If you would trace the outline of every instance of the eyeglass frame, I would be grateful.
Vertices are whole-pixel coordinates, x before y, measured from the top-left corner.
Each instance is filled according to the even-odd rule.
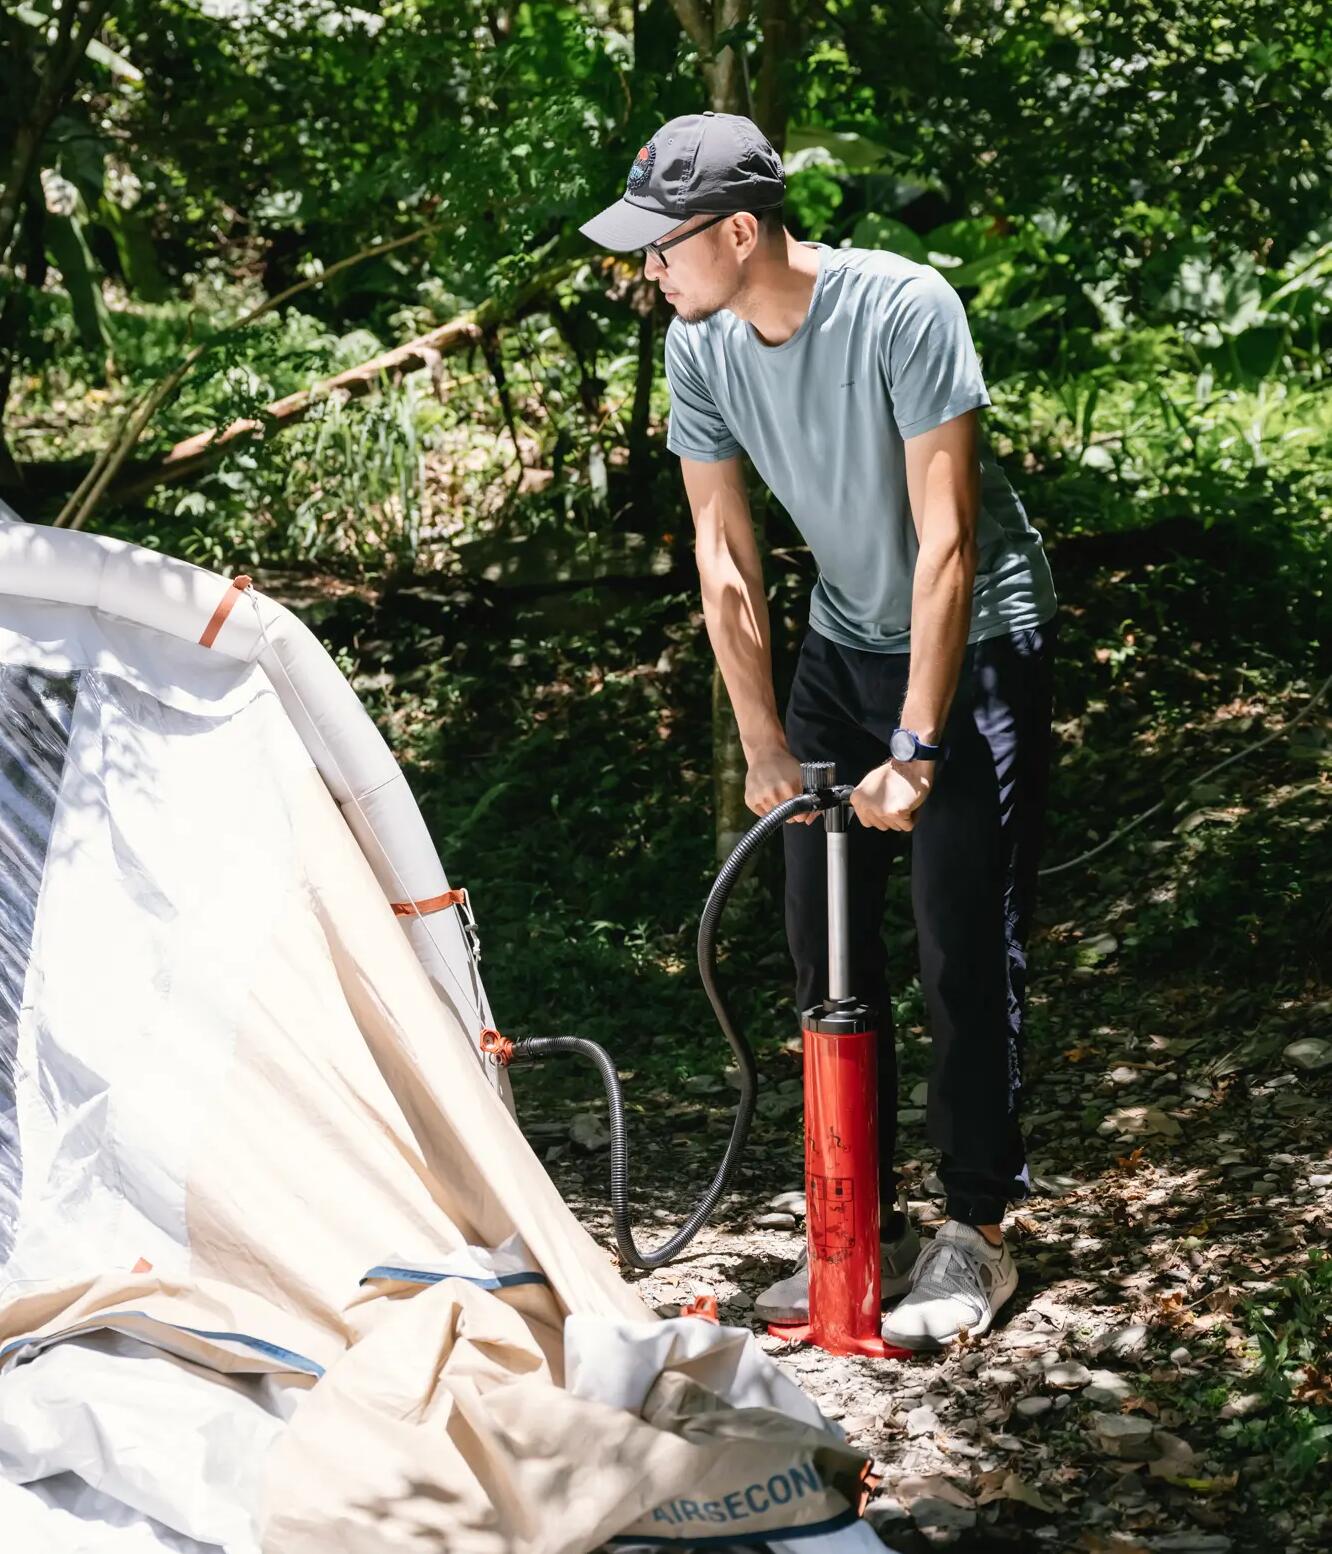
[[[739,213],[734,211],[711,214],[710,219],[684,233],[665,242],[649,242],[643,246],[643,253],[655,257],[665,270],[669,267],[664,255],[666,251],[689,239],[730,216]]]

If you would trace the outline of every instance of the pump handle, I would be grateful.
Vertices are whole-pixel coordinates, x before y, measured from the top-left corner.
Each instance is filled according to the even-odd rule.
[[[801,763],[801,779],[807,794],[829,789],[835,784],[836,770],[835,763],[830,761],[810,761]]]

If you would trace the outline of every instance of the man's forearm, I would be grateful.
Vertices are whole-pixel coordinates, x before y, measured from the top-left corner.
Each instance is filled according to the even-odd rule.
[[[732,548],[721,542],[708,557],[699,556],[704,616],[709,636],[734,712],[747,761],[767,750],[784,747],[784,733],[777,709],[772,677],[769,620],[758,555],[737,555]]]
[[[900,718],[901,725],[914,731],[923,742],[934,743],[940,739],[956,689],[969,635],[976,564],[974,545],[957,533],[938,540],[928,540],[919,550],[913,579],[910,662],[907,692]]]

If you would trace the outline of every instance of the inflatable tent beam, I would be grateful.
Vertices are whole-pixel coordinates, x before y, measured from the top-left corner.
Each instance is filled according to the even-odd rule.
[[[508,1102],[510,1092],[502,1070],[481,1058],[480,1031],[493,1022],[477,970],[469,907],[451,888],[429,832],[394,756],[355,693],[318,639],[291,611],[245,584],[140,546],[96,534],[27,523],[0,500],[0,593],[32,600],[86,607],[262,668],[363,851],[440,998],[451,1006],[472,1036],[479,1060]],[[433,909],[458,905],[466,911]]]

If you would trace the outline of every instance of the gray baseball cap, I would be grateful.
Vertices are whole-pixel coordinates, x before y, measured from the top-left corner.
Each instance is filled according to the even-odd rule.
[[[680,116],[664,124],[639,151],[630,169],[624,195],[578,229],[593,242],[612,251],[631,251],[662,238],[692,214],[760,210],[783,203],[786,179],[781,158],[755,124],[746,116],[708,111]]]

